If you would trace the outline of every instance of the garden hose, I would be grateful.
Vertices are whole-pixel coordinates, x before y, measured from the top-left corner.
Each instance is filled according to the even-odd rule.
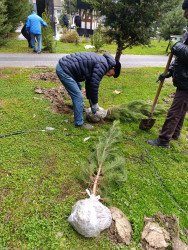
[[[166,192],[169,197],[176,205],[181,211],[187,215],[188,215],[188,211],[187,213],[176,201],[172,196],[167,190],[165,187],[165,186],[162,181],[154,164],[149,152],[148,151],[144,145],[138,142],[134,139],[126,137],[123,136],[124,139],[133,141],[134,142],[139,144],[144,150],[148,156],[150,160],[152,166],[153,166],[156,176],[162,187],[165,192]]]
[[[134,139],[123,136],[123,139],[129,140],[139,144],[144,150],[148,156],[150,160],[151,164],[153,167],[157,178],[161,185],[163,189],[167,194],[169,197],[176,205],[181,211],[187,215],[188,215],[188,214],[176,201],[172,196],[167,190],[164,185],[162,181],[154,164],[149,152],[148,151],[144,145],[138,142]],[[8,136],[20,134],[24,133],[39,132],[53,131],[55,129],[47,126],[45,130],[38,130],[24,131],[16,132],[8,134],[0,135],[0,138],[4,137],[8,137]],[[81,135],[76,135],[66,134],[66,136],[83,136]]]
[[[54,129],[55,128],[48,127],[47,126],[45,130],[37,130],[23,131],[16,132],[2,135],[0,135],[0,138],[4,137],[8,137],[8,136],[20,134],[24,133],[39,132],[53,131]]]

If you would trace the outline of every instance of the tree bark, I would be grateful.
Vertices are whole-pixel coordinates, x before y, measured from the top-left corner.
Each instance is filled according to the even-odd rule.
[[[120,58],[122,54],[122,50],[124,49],[124,43],[120,42],[118,42],[117,45],[118,45],[116,53],[115,60],[120,61]]]

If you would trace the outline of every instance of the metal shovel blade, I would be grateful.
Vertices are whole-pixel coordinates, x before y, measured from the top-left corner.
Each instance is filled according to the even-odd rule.
[[[139,128],[142,130],[150,130],[152,128],[155,123],[156,119],[148,118],[150,119],[142,119],[140,123]]]

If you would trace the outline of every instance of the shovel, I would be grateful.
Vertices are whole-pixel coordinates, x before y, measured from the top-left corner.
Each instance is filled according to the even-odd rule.
[[[153,126],[156,120],[157,119],[152,119],[153,114],[154,110],[155,107],[161,90],[164,82],[164,80],[162,80],[159,85],[154,101],[149,115],[148,119],[142,119],[140,123],[139,128],[143,130],[150,130]],[[166,65],[165,70],[163,74],[164,75],[166,75],[168,71],[168,69],[170,65],[173,55],[174,54],[170,53],[167,64]]]

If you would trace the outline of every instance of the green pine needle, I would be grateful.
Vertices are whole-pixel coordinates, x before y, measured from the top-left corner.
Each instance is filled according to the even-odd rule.
[[[117,186],[121,183],[126,181],[127,176],[124,168],[125,162],[124,158],[118,156],[118,153],[116,145],[120,141],[121,137],[121,131],[119,127],[119,121],[114,121],[112,126],[109,131],[105,132],[99,137],[99,141],[95,145],[95,149],[91,154],[88,159],[88,164],[84,163],[82,169],[81,174],[81,178],[85,183],[90,190],[92,194],[96,195],[103,192],[107,193],[107,190],[111,190],[110,186],[111,187]]]
[[[109,110],[109,113],[107,119],[112,120],[131,121],[138,121],[144,118],[148,118],[149,114],[150,114],[151,108],[152,105],[145,102],[146,101],[139,100],[138,101],[134,101],[114,107]],[[158,115],[160,114],[165,113],[166,110],[165,110],[163,105],[158,104],[155,108],[154,113],[154,115]]]

